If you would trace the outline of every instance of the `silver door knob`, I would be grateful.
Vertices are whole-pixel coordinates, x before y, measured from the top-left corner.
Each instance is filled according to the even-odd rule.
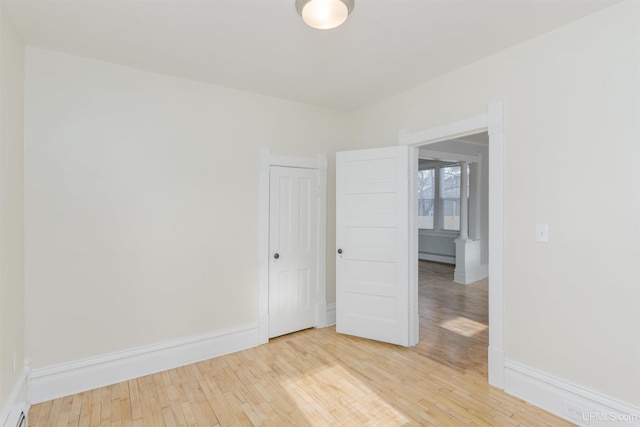
[[[342,254],[343,252],[343,250],[341,249],[339,249],[337,250],[338,254]]]
[[[274,254],[274,259],[279,259],[280,255],[277,253]]]

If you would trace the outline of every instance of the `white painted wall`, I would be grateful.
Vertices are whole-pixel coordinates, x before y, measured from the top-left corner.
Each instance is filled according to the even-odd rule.
[[[636,165],[640,156],[640,3],[625,2],[530,41],[487,58],[357,113],[357,141],[361,147],[397,145],[399,129],[421,130],[486,113],[488,102],[504,101],[505,123],[505,350],[507,359],[632,405],[640,405],[640,341],[638,335],[640,296],[637,267],[640,256],[640,168]],[[550,243],[544,245],[534,241],[535,223],[549,223]],[[611,159],[611,168],[601,161]]]
[[[351,123],[342,113],[54,52],[27,47],[26,60],[25,206],[26,226],[27,346],[33,368],[40,368],[258,321],[258,197],[260,148],[267,147],[275,154],[306,156],[329,154],[328,275],[328,301],[335,301],[334,153],[351,139]]]
[[[24,339],[24,275],[23,162],[23,102],[24,80],[24,48],[21,40],[15,31],[4,9],[4,4],[0,2],[0,425],[3,424],[11,406],[22,398],[17,395],[23,381]],[[14,353],[16,361],[15,372],[13,365]]]

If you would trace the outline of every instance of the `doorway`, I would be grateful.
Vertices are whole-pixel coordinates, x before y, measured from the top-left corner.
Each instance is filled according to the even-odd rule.
[[[504,247],[504,144],[503,106],[501,102],[488,104],[486,114],[468,118],[433,128],[412,132],[403,129],[399,135],[399,144],[410,147],[410,160],[411,176],[417,176],[419,154],[417,149],[421,146],[479,133],[487,132],[489,136],[489,199],[488,203],[489,217],[489,243],[488,254],[490,260],[489,273],[489,336],[488,359],[488,383],[504,390],[504,369],[505,365],[504,348],[504,287],[503,283]],[[417,343],[419,339],[418,284],[418,256],[410,257],[409,273],[410,317],[410,341]],[[409,220],[410,230],[417,230],[417,197],[410,197],[409,202],[410,215]],[[413,254],[418,254],[418,242],[417,233],[409,233],[409,249]],[[417,194],[417,180],[410,180],[410,194]]]
[[[418,179],[418,288],[420,331],[420,341],[416,348],[419,353],[446,364],[487,377],[488,313],[488,134],[484,132],[477,134],[421,146],[419,150]]]
[[[489,177],[488,168],[489,140],[487,132],[481,133],[425,145],[419,147],[418,181],[418,226],[419,232],[418,243],[419,259],[424,260],[456,264],[455,279],[457,283],[469,284],[488,276],[488,185]],[[474,260],[468,255],[462,264],[456,255],[465,247],[468,253],[473,250]],[[458,239],[469,241],[466,245],[457,245]],[[466,198],[462,199],[459,194],[466,187]]]
[[[327,156],[319,156],[314,158],[273,155],[269,149],[262,149],[260,162],[259,249],[258,326],[260,343],[267,343],[270,337],[291,332],[282,327],[292,320],[288,317],[292,312],[299,329],[326,326],[326,216],[327,194]],[[298,218],[295,232],[297,239],[294,246],[301,250],[291,251],[290,247],[282,253],[282,236],[271,235],[272,221],[293,225],[292,218],[277,219],[289,202],[299,203],[303,199],[303,209],[295,208]],[[269,311],[280,304],[284,308],[277,316]],[[287,195],[282,198],[278,193],[281,188]],[[273,205],[274,198],[278,200],[279,209]],[[301,229],[299,218],[306,218]],[[285,285],[281,286],[280,279],[284,280]],[[272,181],[272,175],[279,178]],[[285,261],[285,252],[289,258]],[[300,234],[302,228],[305,232]]]

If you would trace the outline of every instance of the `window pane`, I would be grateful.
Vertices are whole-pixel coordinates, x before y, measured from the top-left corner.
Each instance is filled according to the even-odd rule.
[[[443,230],[454,230],[458,231],[460,228],[460,206],[459,200],[447,199],[443,199],[442,209],[443,211]]]
[[[449,167],[444,167],[440,169],[440,191],[442,222],[442,229],[447,230],[460,230],[460,166],[451,166]]]
[[[460,192],[460,166],[451,166],[449,167],[444,167],[440,169],[440,180],[441,198],[445,199],[450,198],[459,198]]]
[[[435,169],[419,170],[418,179],[418,227],[421,229],[434,229],[434,210],[435,188]]]

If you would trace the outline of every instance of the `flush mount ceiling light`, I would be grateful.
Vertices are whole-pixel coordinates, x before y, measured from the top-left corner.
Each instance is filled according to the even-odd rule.
[[[296,8],[298,12],[302,17],[306,24],[317,29],[332,29],[344,23],[354,6],[354,0],[296,0]]]

